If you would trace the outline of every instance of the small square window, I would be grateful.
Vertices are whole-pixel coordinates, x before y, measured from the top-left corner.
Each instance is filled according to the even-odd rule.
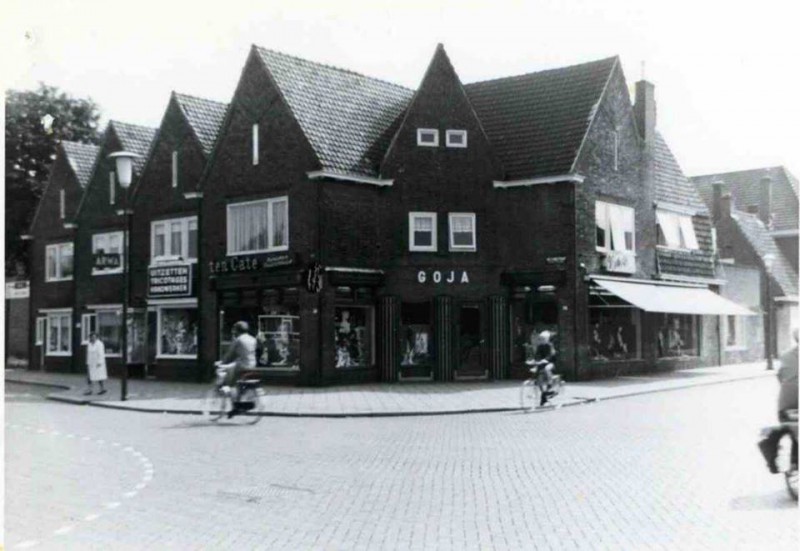
[[[417,131],[417,145],[420,146],[434,147],[438,147],[439,143],[439,133],[438,129],[433,129],[419,128]]]
[[[428,212],[413,212],[409,214],[409,250],[420,252],[433,252],[437,251],[437,218],[436,213]]]
[[[467,130],[446,130],[446,146],[452,148],[467,148]]]
[[[451,251],[476,251],[476,234],[475,213],[450,213],[449,218],[449,243]]]

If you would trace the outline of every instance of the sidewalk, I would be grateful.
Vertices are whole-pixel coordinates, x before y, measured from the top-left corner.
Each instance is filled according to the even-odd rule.
[[[520,381],[499,381],[499,382],[370,384],[309,388],[266,386],[267,404],[265,415],[312,417],[403,416],[509,411],[520,410]],[[105,395],[83,396],[86,384],[84,375],[47,373],[6,368],[5,381],[52,386],[48,399],[82,405],[158,413],[199,414],[203,406],[203,398],[211,384],[165,382],[146,380],[128,380],[128,401],[120,401],[120,382],[114,378],[107,382]],[[541,411],[611,399],[657,392],[764,377],[775,377],[775,371],[767,371],[764,362],[692,369],[648,375],[625,376],[607,380],[567,383],[563,394],[556,401],[557,406],[537,409]]]

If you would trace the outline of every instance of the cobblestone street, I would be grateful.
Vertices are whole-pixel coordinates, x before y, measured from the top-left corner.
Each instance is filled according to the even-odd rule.
[[[266,418],[255,426],[209,425],[196,416],[157,415],[43,402],[39,388],[11,383],[6,385],[6,545],[8,549],[452,549],[795,549],[798,544],[797,504],[789,499],[780,477],[768,473],[756,447],[760,427],[775,423],[776,381],[772,377],[632,397],[536,414],[506,413],[368,419]]]

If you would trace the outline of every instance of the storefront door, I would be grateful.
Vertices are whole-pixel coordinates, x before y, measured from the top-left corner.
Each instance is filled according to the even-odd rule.
[[[458,378],[467,377],[486,376],[486,367],[483,360],[483,344],[484,344],[481,309],[478,304],[465,304],[460,306],[459,313],[459,334]]]

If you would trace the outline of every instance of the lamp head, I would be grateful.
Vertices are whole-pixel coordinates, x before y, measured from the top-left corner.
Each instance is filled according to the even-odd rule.
[[[116,169],[118,182],[121,187],[126,189],[131,185],[133,169],[132,167],[133,159],[141,157],[138,154],[126,151],[121,151],[109,154],[107,158],[116,160]]]

